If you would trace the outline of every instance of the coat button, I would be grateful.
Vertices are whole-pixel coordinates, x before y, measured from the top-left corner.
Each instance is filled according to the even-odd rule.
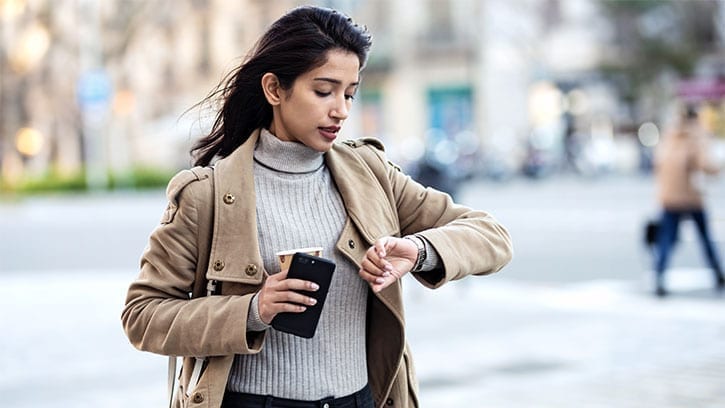
[[[355,242],[353,240],[349,240],[348,243],[349,248],[354,249],[355,247]]]
[[[392,398],[388,398],[386,401],[386,405],[391,406],[395,403],[394,402]]]
[[[233,194],[229,193],[228,193],[224,195],[223,199],[224,203],[229,204],[233,204],[235,201],[235,197]]]
[[[248,276],[252,276],[256,275],[257,271],[257,266],[254,264],[250,264],[245,267],[245,272]]]
[[[219,271],[223,270],[225,266],[224,262],[220,260],[216,260],[213,264],[213,268],[215,271]]]
[[[204,401],[204,397],[202,393],[198,392],[195,392],[192,397],[192,401],[195,403],[201,403]]]

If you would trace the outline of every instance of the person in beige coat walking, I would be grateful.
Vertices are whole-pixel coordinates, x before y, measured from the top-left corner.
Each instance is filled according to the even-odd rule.
[[[375,139],[337,141],[339,132],[350,111],[371,42],[369,33],[343,14],[320,7],[299,7],[284,15],[265,33],[250,56],[219,88],[222,105],[212,131],[193,148],[197,166],[174,177],[167,188],[168,206],[143,255],[140,274],[130,286],[121,319],[128,338],[137,349],[165,355],[184,357],[177,396],[172,402],[175,407],[415,407],[419,405],[413,361],[406,343],[401,278],[407,273],[429,289],[471,275],[484,275],[500,270],[512,257],[511,239],[505,228],[487,213],[454,203],[448,195],[420,185],[387,160],[383,145]],[[299,313],[316,303],[302,291],[318,290],[313,282],[288,278],[274,257],[277,250],[321,246],[325,257],[337,264],[315,336],[309,339],[276,330],[269,325],[278,313]]]
[[[707,143],[699,124],[696,109],[687,107],[672,130],[665,137],[655,152],[655,172],[658,198],[662,211],[657,239],[655,262],[655,294],[661,297],[668,293],[664,283],[664,274],[677,239],[680,221],[689,217],[695,222],[702,247],[708,263],[714,274],[716,288],[722,291],[725,287],[725,280],[717,249],[710,235],[702,191],[696,177],[701,174],[717,174],[719,169],[708,156]]]

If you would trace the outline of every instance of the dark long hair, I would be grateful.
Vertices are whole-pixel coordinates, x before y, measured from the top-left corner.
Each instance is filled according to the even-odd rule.
[[[292,10],[277,20],[259,40],[248,59],[228,75],[204,101],[220,98],[222,103],[210,133],[195,143],[191,151],[195,165],[207,166],[215,157],[226,157],[246,141],[255,129],[269,126],[272,119],[272,108],[265,99],[261,84],[262,75],[269,72],[276,75],[283,89],[290,89],[299,76],[325,63],[328,51],[336,48],[356,53],[360,63],[360,70],[364,67],[371,44],[371,37],[366,28],[355,24],[352,19],[334,10],[311,6],[302,6]]]

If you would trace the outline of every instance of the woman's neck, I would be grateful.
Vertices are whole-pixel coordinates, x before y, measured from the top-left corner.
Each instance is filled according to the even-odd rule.
[[[280,140],[266,129],[262,129],[254,153],[254,160],[262,166],[278,171],[288,173],[307,173],[312,172],[320,168],[324,162],[323,153],[317,151],[301,143],[284,141]]]

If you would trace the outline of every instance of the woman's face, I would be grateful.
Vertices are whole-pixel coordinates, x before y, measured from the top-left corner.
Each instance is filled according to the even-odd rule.
[[[281,140],[299,142],[319,152],[325,152],[330,149],[344,121],[348,117],[354,95],[359,83],[359,62],[355,53],[339,50],[332,50],[327,53],[326,63],[299,76],[288,91],[280,89],[279,103],[273,107],[273,119],[269,130]]]

